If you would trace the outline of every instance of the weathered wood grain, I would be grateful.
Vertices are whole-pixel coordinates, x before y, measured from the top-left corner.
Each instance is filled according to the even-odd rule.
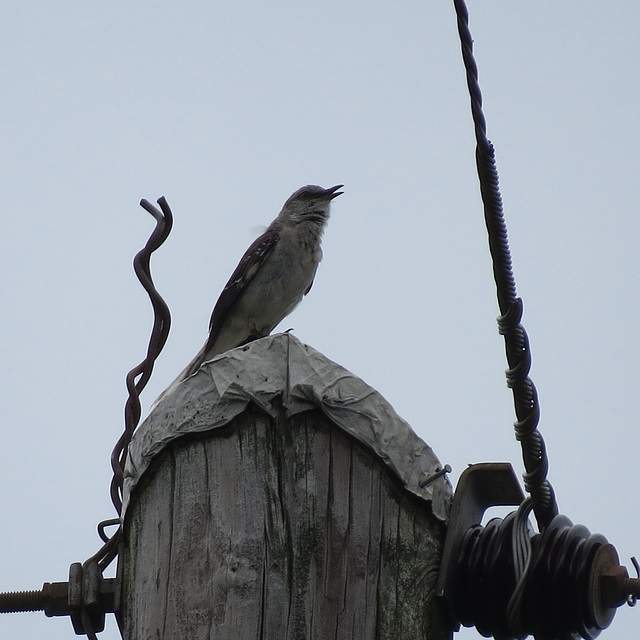
[[[248,409],[226,427],[197,438],[191,436],[177,441],[157,458],[136,489],[125,520],[126,547],[123,558],[123,632],[126,640],[213,639],[348,640],[442,640],[452,637],[433,598],[444,528],[429,512],[429,504],[405,491],[387,468],[362,445],[331,424],[319,410],[274,420],[258,410]]]

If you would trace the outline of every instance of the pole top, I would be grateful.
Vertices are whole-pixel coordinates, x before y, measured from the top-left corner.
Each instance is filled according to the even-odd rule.
[[[287,416],[318,408],[337,426],[358,440],[380,458],[399,479],[408,491],[430,502],[434,516],[444,522],[448,516],[452,492],[444,467],[430,448],[395,411],[379,393],[353,374],[287,332],[268,336],[215,357],[163,398],[136,431],[131,442],[125,471],[123,501],[123,517],[132,492],[153,459],[175,440],[185,435],[210,431],[223,427],[252,404],[275,418],[284,411]]]

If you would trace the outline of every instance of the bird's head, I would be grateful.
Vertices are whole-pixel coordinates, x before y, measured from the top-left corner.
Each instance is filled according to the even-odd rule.
[[[308,185],[302,187],[296,191],[288,198],[283,207],[282,214],[286,215],[291,221],[296,223],[305,222],[315,223],[320,227],[324,226],[329,216],[331,201],[344,192],[338,190],[344,185],[337,185],[328,189],[315,185]]]

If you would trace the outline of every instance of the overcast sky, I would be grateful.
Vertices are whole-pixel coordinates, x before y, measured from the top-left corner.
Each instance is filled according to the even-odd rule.
[[[25,1],[7,4],[0,29],[2,230],[0,240],[2,320],[0,326],[3,417],[0,590],[37,589],[46,581],[66,581],[69,564],[91,556],[100,547],[94,525],[115,514],[109,500],[110,452],[121,431],[125,373],[143,358],[152,318],[149,304],[132,271],[130,262],[153,228],[153,219],[137,206],[139,199],[166,196],[175,214],[175,231],[153,260],[154,277],[174,316],[170,339],[143,398],[145,409],[203,345],[212,306],[246,247],[301,184],[344,185],[325,236],[324,257],[311,294],[281,326],[378,389],[458,477],[469,462],[510,461],[521,475],[521,454],[512,434],[513,404],[504,382],[505,358],[495,322],[497,308],[474,164],[474,138],[452,2],[259,2]],[[532,377],[538,389],[553,483],[562,513],[613,541],[626,565],[640,550],[637,485],[640,438],[638,423],[640,185],[639,5],[622,0],[510,1],[469,4],[490,139],[495,143],[516,275],[533,352]],[[68,618],[48,619],[41,612],[0,618],[0,638],[75,638]],[[640,611],[624,607],[602,638],[637,638]],[[120,637],[111,616],[103,640]],[[479,637],[470,629],[461,638]]]

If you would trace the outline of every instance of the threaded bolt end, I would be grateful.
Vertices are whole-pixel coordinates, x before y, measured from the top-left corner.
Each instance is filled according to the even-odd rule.
[[[636,578],[627,578],[622,582],[622,587],[623,593],[637,597],[640,597],[640,579]]]
[[[28,591],[0,593],[0,613],[11,613],[37,611],[42,611],[45,607],[45,596],[41,589],[36,591]]]

